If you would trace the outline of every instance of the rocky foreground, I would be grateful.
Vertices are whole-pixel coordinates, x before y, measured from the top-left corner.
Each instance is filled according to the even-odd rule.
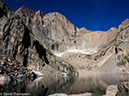
[[[1,73],[0,81],[4,83],[2,84],[9,82],[14,81],[16,80],[17,82],[27,80],[33,81],[37,76],[36,73],[35,73],[31,70],[30,70],[23,66],[23,64],[22,64],[10,56],[5,55],[1,53],[0,58],[0,75]]]
[[[117,85],[111,85],[107,88],[106,93],[107,94],[101,96],[128,96],[129,95],[128,91],[129,93],[129,82],[124,82],[120,83],[117,87]],[[92,96],[92,93],[76,94],[70,95],[69,95],[61,93],[56,93],[48,96]]]

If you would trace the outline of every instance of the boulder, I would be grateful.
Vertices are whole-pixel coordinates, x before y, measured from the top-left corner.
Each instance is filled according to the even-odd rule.
[[[116,96],[116,94],[118,91],[117,85],[112,85],[108,86],[108,87],[106,91],[106,95],[103,96]]]
[[[69,96],[67,94],[61,93],[54,93],[56,94],[48,95],[49,96]]]
[[[128,96],[129,94],[129,82],[122,82],[120,83],[119,83],[118,87],[118,91],[116,95],[117,96]]]

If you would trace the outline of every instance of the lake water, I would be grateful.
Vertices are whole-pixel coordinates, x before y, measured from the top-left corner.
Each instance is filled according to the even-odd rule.
[[[0,92],[2,92],[2,94],[9,93],[7,94],[12,93],[14,96],[14,92],[18,94],[23,93],[25,93],[26,96],[47,96],[51,94],[58,93],[75,94],[85,93],[90,92],[88,93],[93,93],[93,96],[100,96],[105,94],[106,90],[109,85],[117,85],[120,83],[118,82],[129,81],[129,75],[125,75],[111,74],[109,74],[93,75],[89,74],[91,75],[79,76],[80,77],[63,78],[53,77],[55,78],[48,77],[38,78],[32,82],[24,81],[26,82],[14,82],[9,84],[1,85],[0,86]]]

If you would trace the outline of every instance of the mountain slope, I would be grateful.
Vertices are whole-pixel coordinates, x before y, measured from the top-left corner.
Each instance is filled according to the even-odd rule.
[[[118,29],[116,28],[112,28],[107,31],[103,32],[104,31],[91,31],[84,28],[79,29],[72,24],[61,14],[56,12],[48,13],[44,17],[42,11],[32,12],[29,9],[25,7],[21,7],[18,11],[14,12],[17,14],[26,22],[26,25],[29,25],[36,38],[49,49],[53,52],[56,56],[61,57],[60,59],[68,62],[74,66],[78,70],[80,70],[80,67],[83,66],[87,69],[92,69],[97,71],[98,70],[104,69],[107,67],[100,68],[103,64],[107,64],[103,66],[108,66],[108,64],[110,60],[107,58],[111,58],[112,54],[117,54],[112,57],[116,59],[111,59],[116,62],[116,66],[121,65],[118,67],[126,65],[127,68],[128,64],[128,50],[127,52],[128,45],[128,19],[123,22],[119,27]],[[91,57],[87,59],[81,58],[80,54],[84,54],[84,58],[89,56]],[[122,42],[120,38],[125,38],[126,42],[122,40]],[[125,30],[127,35],[127,36],[122,36],[125,35]],[[79,59],[75,58],[72,57],[79,57]],[[118,47],[123,46],[122,49]],[[22,10],[26,10],[26,12],[24,11]],[[108,63],[104,63],[104,62],[108,62]],[[118,69],[119,72],[119,68],[116,69]],[[123,56],[124,53],[124,58]],[[121,60],[120,58],[121,55]]]
[[[40,37],[40,32],[34,33],[33,33],[31,29],[31,25],[26,26],[24,20],[20,18],[17,14],[9,9],[4,2],[0,0],[0,9],[2,12],[0,19],[0,48],[3,53],[7,55],[11,55],[12,57],[18,61],[23,64],[23,66],[32,68],[37,70],[41,70],[43,67],[43,66],[47,64],[62,72],[69,73],[76,73],[76,70],[68,63],[64,61],[61,61],[53,55],[53,54],[46,46],[41,40],[43,39],[38,37]],[[33,14],[29,16],[32,17],[33,17],[34,13],[37,16],[39,13],[39,16],[41,16],[40,12],[35,13],[32,12],[34,11],[29,10],[29,12],[25,14],[29,14],[31,13]],[[36,22],[35,20],[37,28],[38,24],[40,25],[37,20]],[[24,12],[26,12],[25,9]]]
[[[112,68],[113,72],[114,71],[116,67],[118,71],[122,68],[127,73],[128,72],[129,58],[128,44],[129,40],[129,21],[128,19],[123,22],[119,27],[118,29],[116,28],[112,28],[107,31],[103,32],[104,31],[91,31],[84,28],[80,29],[76,27],[61,14],[57,12],[48,13],[44,17],[43,12],[39,11],[35,12],[28,8],[23,6],[15,12],[11,11],[4,3],[1,3],[0,10],[2,14],[0,16],[0,48],[4,53],[5,54],[9,54],[13,56],[14,58],[20,62],[22,62],[24,66],[30,67],[38,70],[43,68],[44,64],[47,64],[55,68],[60,71],[68,73],[76,73],[76,69],[79,70],[78,71],[83,73],[82,70],[87,72],[92,71],[96,72],[97,71],[104,71],[105,67],[111,68],[108,65],[112,65],[111,63],[115,64],[115,68],[114,69]]]

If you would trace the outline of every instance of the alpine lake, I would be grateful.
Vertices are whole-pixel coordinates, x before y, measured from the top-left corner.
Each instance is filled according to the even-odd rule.
[[[112,74],[87,74],[85,75],[84,75],[76,77],[67,77],[63,78],[53,77],[55,78],[47,77],[40,77],[31,82],[27,81],[21,82],[11,82],[7,84],[5,83],[0,85],[0,94],[2,94],[10,96],[14,96],[19,94],[19,96],[23,95],[30,96],[47,96],[51,94],[58,93],[75,94],[88,93],[92,93],[93,96],[101,96],[105,94],[106,92],[107,87],[110,85],[117,85],[121,82],[125,81],[129,81],[129,77],[128,75]]]

